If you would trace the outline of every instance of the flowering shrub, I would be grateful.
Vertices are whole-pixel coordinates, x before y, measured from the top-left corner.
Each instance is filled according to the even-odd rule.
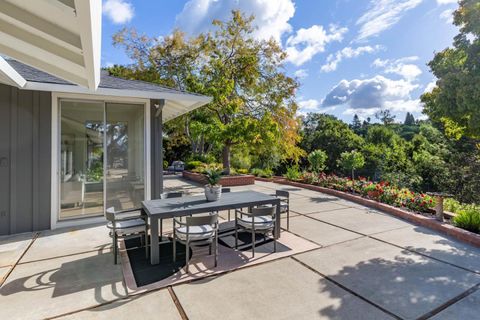
[[[434,208],[435,202],[433,198],[423,193],[416,193],[404,188],[400,190],[386,181],[376,182],[369,181],[363,177],[359,177],[356,181],[349,178],[340,177],[333,174],[328,175],[324,173],[303,172],[300,176],[300,180],[306,183],[313,184],[345,192],[354,192],[374,200],[387,204],[399,207],[403,207],[416,212],[427,212],[429,208]]]

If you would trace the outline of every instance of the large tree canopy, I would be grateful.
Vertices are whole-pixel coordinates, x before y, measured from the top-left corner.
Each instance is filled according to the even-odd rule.
[[[436,54],[434,58],[429,64],[434,75],[438,78],[437,86],[433,91],[422,96],[422,101],[425,105],[424,112],[434,121],[443,123],[447,133],[458,138],[464,135],[469,137],[480,138],[480,2],[476,0],[459,0],[459,8],[454,15],[454,24],[460,28],[460,32],[454,39],[453,48],[448,48]]]
[[[268,41],[258,40],[253,37],[252,17],[246,17],[237,11],[233,11],[231,21],[214,21],[215,32],[200,35],[187,40],[181,31],[175,31],[171,36],[160,39],[150,38],[139,34],[134,30],[124,29],[115,35],[113,43],[123,46],[135,64],[129,67],[114,67],[109,70],[119,76],[151,81],[211,96],[214,100],[206,106],[174,122],[173,126],[189,136],[193,144],[205,145],[200,141],[219,142],[223,147],[222,157],[225,171],[229,174],[231,149],[237,147],[254,151],[277,152],[285,159],[297,160],[304,153],[296,145],[300,139],[298,132],[298,122],[295,117],[297,106],[294,98],[298,83],[283,72],[283,65],[286,55],[278,44],[273,40]]]

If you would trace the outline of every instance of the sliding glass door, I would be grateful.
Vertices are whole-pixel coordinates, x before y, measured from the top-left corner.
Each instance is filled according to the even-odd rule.
[[[103,215],[105,208],[113,207],[117,210],[127,209],[138,207],[144,198],[144,164],[145,160],[144,143],[145,136],[144,119],[144,105],[108,103],[103,102],[60,100],[60,153],[59,157],[60,207],[59,220],[92,216]]]
[[[118,210],[139,207],[142,200],[144,200],[144,109],[135,105],[106,103],[106,172],[105,176],[106,182],[106,208],[113,207]]]

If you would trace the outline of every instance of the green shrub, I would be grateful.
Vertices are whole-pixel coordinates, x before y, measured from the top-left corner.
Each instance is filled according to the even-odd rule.
[[[310,165],[310,168],[313,172],[318,173],[325,170],[326,168],[326,162],[328,159],[327,153],[320,149],[318,149],[313,151],[309,154],[307,158]]]
[[[248,172],[248,169],[240,168],[236,170],[238,174],[248,174],[249,170]]]
[[[253,168],[250,172],[251,174],[257,176],[257,177],[270,178],[273,176],[273,172],[271,169],[267,169]]]
[[[202,162],[197,160],[193,160],[186,163],[185,168],[187,170],[192,170],[196,169],[201,166],[206,165]]]
[[[247,169],[247,172],[251,167],[251,157],[246,153],[240,152],[236,152],[232,154],[231,161],[231,166],[237,169]]]
[[[299,180],[302,175],[299,169],[299,167],[298,165],[294,165],[292,166],[287,168],[287,173],[286,171],[285,177],[290,180]]]
[[[469,206],[469,207],[459,210],[456,214],[453,219],[453,224],[458,227],[463,229],[477,233],[480,233],[480,210],[477,210],[474,206]]]

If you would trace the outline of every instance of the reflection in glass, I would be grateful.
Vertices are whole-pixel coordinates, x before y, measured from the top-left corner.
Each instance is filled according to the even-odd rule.
[[[60,219],[103,214],[103,103],[89,102],[83,102],[61,101],[60,107],[61,119],[60,181],[60,202],[61,206]]]
[[[143,106],[126,104],[120,104],[106,103],[106,115],[107,121],[106,132],[107,160],[106,169],[106,207],[113,207],[118,210],[140,207],[142,199],[144,201],[144,115]]]

